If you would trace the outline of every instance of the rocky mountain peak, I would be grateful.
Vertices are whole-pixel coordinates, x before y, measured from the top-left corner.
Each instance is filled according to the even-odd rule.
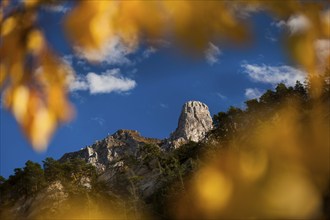
[[[64,154],[60,161],[64,161],[73,158],[81,158],[93,165],[100,171],[105,171],[106,168],[110,166],[114,167],[119,159],[129,155],[136,156],[139,148],[144,145],[150,144],[154,144],[165,149],[170,149],[177,148],[190,141],[198,142],[203,139],[208,131],[212,129],[212,119],[207,105],[198,101],[189,101],[183,105],[177,128],[170,136],[170,138],[166,140],[160,140],[141,136],[139,132],[135,130],[127,130],[123,129],[119,130],[112,135],[108,135],[105,139],[96,141],[95,143],[78,151]]]
[[[133,136],[140,136],[140,133],[139,132],[135,130],[121,129],[117,131],[111,136],[113,136],[118,138],[122,137]]]
[[[141,134],[138,131],[134,130],[120,129],[110,136],[108,136],[108,138],[113,139],[120,140],[124,140],[137,139],[141,138]]]
[[[170,136],[168,145],[171,147],[177,148],[186,143],[190,141],[198,142],[204,138],[207,132],[212,129],[213,122],[207,105],[201,102],[197,101],[189,101],[183,105],[177,128]]]

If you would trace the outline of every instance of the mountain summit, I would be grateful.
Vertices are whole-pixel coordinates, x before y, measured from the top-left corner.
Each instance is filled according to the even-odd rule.
[[[186,143],[190,141],[197,142],[201,141],[205,136],[207,132],[211,130],[213,126],[213,122],[207,105],[201,102],[197,101],[189,101],[183,105],[183,106],[179,120],[177,129],[171,134],[169,141],[169,145],[172,147],[177,148]]]
[[[206,133],[212,129],[212,119],[207,105],[198,101],[189,101],[183,105],[177,128],[170,136],[167,140],[160,140],[152,138],[146,138],[141,136],[137,131],[131,130],[120,130],[100,141],[96,141],[93,145],[85,147],[78,151],[64,154],[60,161],[64,161],[75,158],[81,158],[96,167],[99,171],[103,171],[109,166],[118,166],[113,164],[113,161],[116,161],[120,158],[128,156],[137,156],[139,147],[149,144],[154,144],[165,150],[176,149],[190,141],[197,142],[201,141],[205,137]]]
[[[149,208],[162,209],[163,204],[162,196],[169,193],[170,186],[181,179],[181,183],[176,190],[184,189],[183,176],[195,170],[197,165],[191,157],[198,148],[204,146],[200,142],[212,128],[212,119],[207,106],[203,103],[196,101],[189,101],[183,105],[177,128],[166,140],[142,137],[138,131],[122,129],[77,151],[64,154],[60,159],[46,158],[44,162],[44,171],[39,164],[28,161],[25,168],[15,170],[15,175],[10,177],[3,185],[0,178],[0,194],[1,198],[0,205],[0,216],[12,216],[12,219],[34,219],[38,218],[53,219],[67,218],[69,212],[85,218],[84,210],[88,210],[88,216],[93,211],[98,214],[98,208],[104,212],[114,213],[118,211],[118,219],[131,219],[130,214],[136,219],[145,219],[137,217],[138,213],[149,213]],[[71,211],[76,207],[86,207],[78,211]],[[123,209],[126,216],[121,216]]]
[[[93,145],[85,147],[78,151],[64,154],[59,161],[63,162],[78,158],[82,159],[95,167],[101,175],[100,178],[107,183],[109,187],[119,189],[123,186],[122,182],[118,181],[118,177],[125,167],[130,167],[131,172],[144,178],[136,183],[136,185],[140,192],[143,198],[148,198],[161,186],[162,180],[158,170],[160,162],[155,160],[148,161],[147,166],[136,163],[132,163],[132,161],[143,161],[150,157],[149,153],[157,154],[157,152],[174,150],[191,141],[196,142],[203,140],[207,132],[212,129],[212,119],[207,105],[198,101],[189,101],[183,105],[177,128],[168,139],[162,140],[151,138],[142,137],[137,131],[131,130],[120,130],[100,141],[96,141]]]

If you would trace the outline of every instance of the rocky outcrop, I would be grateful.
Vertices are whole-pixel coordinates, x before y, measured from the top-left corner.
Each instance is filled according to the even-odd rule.
[[[204,139],[206,134],[212,127],[212,119],[207,106],[201,102],[195,101],[191,101],[184,104],[179,120],[177,129],[172,133],[168,139],[162,140],[142,137],[137,131],[131,130],[120,130],[102,140],[96,142],[89,146],[85,147],[78,151],[64,154],[59,161],[64,162],[71,159],[80,158],[96,167],[99,172],[96,183],[87,175],[82,174],[78,177],[74,176],[75,181],[74,184],[80,187],[73,190],[72,185],[66,183],[67,180],[60,178],[39,191],[33,196],[23,196],[14,203],[4,215],[0,205],[0,216],[13,216],[12,219],[31,218],[29,219],[43,218],[47,219],[56,216],[64,216],[75,206],[76,198],[80,191],[86,194],[95,192],[93,187],[100,183],[97,187],[102,186],[102,192],[114,199],[114,203],[120,203],[129,197],[134,203],[136,209],[136,202],[141,200],[148,204],[155,200],[163,189],[167,188],[167,184],[172,183],[175,178],[182,177],[183,167],[186,173],[193,169],[193,164],[190,159],[181,160],[175,157],[171,152],[167,152],[167,150],[175,149],[190,141],[198,142]],[[79,202],[83,206],[95,203],[88,196],[79,198]],[[126,210],[126,202],[125,201],[124,206]],[[100,195],[96,195],[96,199]]]
[[[201,102],[197,101],[190,101],[185,103],[182,109],[177,128],[171,135],[166,145],[168,147],[173,148],[177,148],[186,143],[190,141],[197,142],[201,141],[205,137],[206,133],[212,129],[213,122],[207,105]]]
[[[207,105],[198,101],[189,101],[183,105],[177,128],[170,136],[167,140],[161,140],[142,137],[136,130],[120,130],[100,141],[96,141],[93,145],[82,148],[80,151],[64,154],[60,161],[64,161],[71,158],[81,158],[93,165],[101,172],[105,170],[110,164],[113,167],[121,166],[122,162],[119,159],[129,155],[133,156],[137,156],[138,147],[147,144],[155,144],[162,147],[164,149],[175,149],[190,141],[199,142],[205,137],[206,133],[212,129],[212,119]]]
[[[137,131],[131,130],[119,130],[112,135],[111,135],[100,141],[96,141],[93,145],[83,148],[79,151],[64,154],[60,160],[60,161],[64,161],[73,158],[81,158],[96,167],[99,171],[103,171],[110,165],[115,167],[120,165],[119,159],[125,157],[130,156],[136,156],[138,147],[147,144],[159,144],[161,141],[157,139],[147,138],[142,137]]]
[[[148,162],[148,152],[142,149],[147,145],[156,151],[164,151],[178,148],[182,145],[191,141],[198,142],[205,138],[206,133],[212,129],[212,119],[208,107],[203,103],[196,101],[189,101],[183,106],[179,120],[177,129],[172,133],[168,139],[162,140],[142,137],[137,131],[131,130],[120,130],[100,141],[96,141],[93,145],[83,148],[79,151],[65,154],[59,161],[63,161],[74,158],[81,158],[96,167],[100,174],[99,179],[107,183],[109,189],[116,189],[117,192],[124,191],[130,191],[126,188],[132,183],[128,180],[127,184],[123,184],[125,181],[121,178],[123,173],[127,173],[125,178],[137,180],[135,186],[143,198],[148,198],[159,188],[162,182],[162,173],[159,162],[155,159]]]
[[[43,189],[33,196],[22,196],[9,206],[1,207],[0,212],[0,219],[52,219],[55,217],[51,214],[62,212],[66,212],[70,211],[70,207],[67,207],[63,205],[68,199],[69,195],[60,181],[55,181]]]

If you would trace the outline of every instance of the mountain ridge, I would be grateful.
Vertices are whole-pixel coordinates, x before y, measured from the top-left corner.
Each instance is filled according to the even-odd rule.
[[[183,105],[176,130],[170,134],[169,138],[162,139],[143,137],[137,130],[121,129],[101,140],[97,141],[93,144],[74,152],[66,153],[58,160],[62,162],[69,159],[78,158],[82,159],[96,167],[99,172],[103,172],[111,165],[114,160],[127,156],[136,156],[141,145],[153,144],[159,146],[160,150],[167,151],[172,149],[176,149],[190,141],[197,142],[201,141],[205,137],[206,133],[213,128],[213,122],[207,105],[199,101],[188,101]]]
[[[214,126],[200,142],[193,142],[189,137],[183,140],[188,142],[178,147],[165,145],[171,143],[171,138],[175,139],[174,131],[167,139],[161,140],[142,137],[136,130],[120,130],[100,141],[77,152],[68,153],[61,162],[50,157],[43,160],[43,168],[37,163],[27,161],[24,168],[15,168],[15,174],[6,179],[0,179],[0,216],[13,216],[13,219],[22,218],[83,218],[90,216],[100,219],[208,219],[210,215],[209,203],[205,206],[204,195],[209,196],[217,202],[213,207],[215,219],[256,217],[261,218],[274,218],[274,213],[267,211],[282,207],[280,214],[284,218],[295,216],[299,218],[329,218],[329,171],[327,167],[329,148],[329,80],[327,80],[321,97],[317,103],[321,121],[315,119],[315,101],[302,84],[297,82],[296,86],[287,88],[284,84],[279,84],[274,91],[268,90],[259,98],[246,101],[246,109],[231,107],[225,112],[220,112],[213,117]],[[102,158],[108,163],[105,170],[97,172],[92,163],[102,162]],[[302,160],[295,160],[297,155],[287,149],[294,149],[311,163],[306,163]],[[301,214],[301,210],[310,205],[310,195],[316,202],[308,212]],[[228,195],[226,203],[218,203],[220,195]],[[302,189],[292,197],[292,192],[298,188]],[[319,129],[317,135],[313,132],[316,124]],[[227,194],[228,190],[233,190],[231,196]],[[187,132],[190,127],[182,126]],[[278,184],[280,179],[286,184]],[[292,147],[291,143],[300,143]],[[121,154],[124,148],[127,154]],[[300,168],[308,172],[299,172]],[[298,211],[293,213],[292,208]],[[279,199],[284,202],[278,203]]]

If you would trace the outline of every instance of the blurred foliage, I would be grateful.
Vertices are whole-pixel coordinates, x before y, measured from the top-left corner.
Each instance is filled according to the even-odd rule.
[[[286,21],[293,17],[303,17],[307,23],[303,30],[286,32],[285,46],[292,57],[309,75],[305,85],[298,82],[294,87],[287,87],[280,83],[274,91],[268,90],[258,99],[247,101],[245,110],[233,107],[215,116],[215,129],[209,134],[205,143],[190,143],[168,154],[159,150],[154,146],[145,146],[143,158],[131,158],[135,164],[152,167],[156,161],[162,184],[155,194],[149,198],[157,217],[184,219],[254,218],[267,219],[300,219],[329,218],[329,110],[329,56],[320,60],[315,45],[319,40],[330,40],[329,2],[325,1],[271,0],[229,1],[74,1],[73,8],[65,17],[64,30],[74,49],[92,63],[96,61],[105,44],[118,36],[128,49],[135,50],[143,39],[173,36],[184,48],[199,52],[211,41],[227,43],[231,41],[245,43],[251,39],[249,17],[244,14],[267,10],[275,19]],[[58,124],[72,119],[73,109],[67,99],[68,80],[73,74],[51,48],[41,28],[37,26],[38,15],[43,6],[56,6],[64,2],[53,0],[26,0],[16,5],[7,0],[2,0],[0,12],[0,82],[4,106],[11,111],[35,149],[44,151]],[[135,185],[141,178],[132,173],[128,163],[118,181],[123,185],[129,185],[131,203],[124,201],[119,209],[120,216],[109,212],[106,216],[87,208],[88,214],[80,208],[81,204],[97,209],[91,201],[90,193],[81,181],[85,172],[91,180],[96,179],[93,169],[78,161],[61,163],[47,158],[44,163],[44,171],[39,164],[28,161],[23,169],[15,169],[15,174],[0,182],[1,202],[13,203],[18,199],[32,197],[56,179],[61,179],[71,195],[84,195],[73,197],[71,211],[62,217],[87,217],[102,218],[112,216],[119,218],[136,218],[139,194]],[[102,196],[93,202],[106,210],[112,207],[95,201],[103,201]],[[102,189],[102,183],[96,181],[94,189]],[[126,210],[136,210],[127,214]]]
[[[28,213],[34,213],[34,217],[55,218],[108,218],[133,219],[240,219],[249,217],[259,219],[329,219],[330,147],[329,139],[330,77],[328,72],[318,80],[323,82],[320,97],[316,100],[312,97],[308,89],[311,84],[307,81],[303,84],[297,81],[295,86],[290,87],[280,84],[273,90],[268,90],[258,99],[246,101],[246,109],[230,107],[227,112],[220,112],[214,116],[214,129],[208,133],[205,140],[198,143],[190,142],[172,151],[164,151],[156,144],[140,144],[136,155],[128,154],[112,163],[124,162],[117,169],[111,181],[104,181],[102,174],[97,174],[95,168],[81,159],[72,159],[61,162],[47,157],[43,162],[43,170],[39,164],[28,161],[24,168],[15,169],[15,174],[6,179],[0,178],[0,214],[5,217],[11,216],[5,211],[21,201],[28,203],[30,199],[35,197],[41,199],[44,192],[58,182],[64,187],[59,191],[69,196],[57,206],[56,200],[49,200],[48,204],[57,209],[45,208],[46,204],[28,208]],[[145,196],[141,190],[141,183],[145,185],[146,181],[154,182],[155,189],[152,194]],[[46,191],[48,196],[55,192]]]
[[[251,37],[247,14],[260,11],[267,11],[277,19],[287,20],[292,16],[302,16],[307,20],[308,26],[302,31],[287,33],[287,48],[294,59],[308,72],[312,85],[313,96],[319,96],[320,82],[316,80],[319,72],[320,63],[329,63],[329,56],[320,61],[316,53],[315,44],[317,40],[330,39],[329,5],[324,1],[310,1],[288,0],[284,3],[278,0],[224,1],[111,1],[79,1],[71,2],[73,7],[65,17],[64,30],[74,49],[90,61],[95,62],[102,56],[101,52],[106,44],[113,39],[119,37],[129,50],[134,50],[142,39],[161,38],[172,35],[185,49],[202,50],[207,46],[209,41],[224,42],[248,42]],[[73,115],[73,110],[67,98],[67,92],[68,82],[72,73],[56,55],[47,41],[43,32],[37,24],[39,14],[43,7],[54,7],[65,3],[65,1],[49,0],[24,0],[19,3],[7,0],[2,0],[0,14],[1,35],[0,56],[0,83],[3,93],[4,106],[11,111],[35,149],[39,151],[46,149],[49,141],[58,124],[69,120]]]
[[[308,89],[310,82],[303,85],[298,81],[294,87],[287,87],[283,84],[279,84],[274,91],[268,90],[258,99],[246,101],[247,108],[243,110],[233,107],[226,112],[221,112],[214,116],[215,129],[208,136],[208,143],[203,147],[204,151],[203,163],[200,167],[188,181],[186,193],[180,195],[170,202],[173,215],[179,219],[223,219],[232,218],[239,219],[248,217],[260,219],[285,219],[289,218],[302,219],[329,218],[330,205],[329,201],[330,167],[330,143],[329,139],[330,129],[329,117],[330,105],[330,90],[329,72],[318,79],[322,83],[319,96],[316,100]]]

